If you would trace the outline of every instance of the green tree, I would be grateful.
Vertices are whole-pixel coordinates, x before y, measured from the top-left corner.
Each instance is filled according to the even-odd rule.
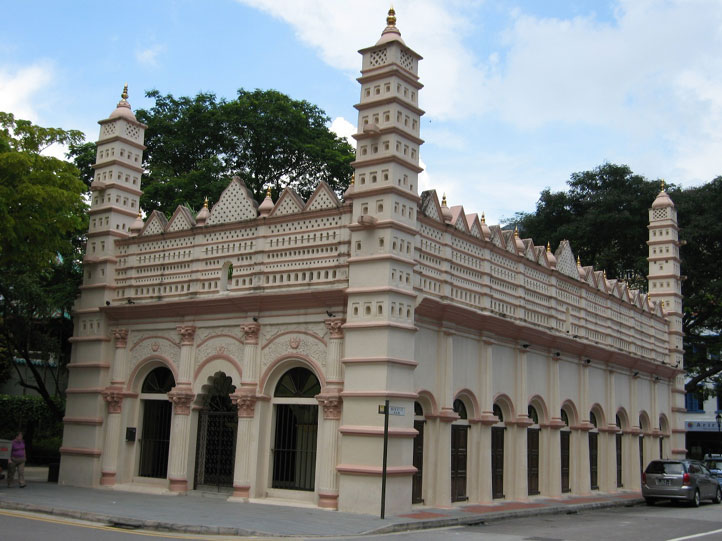
[[[79,144],[83,137],[81,132],[39,127],[26,120],[16,120],[12,114],[0,113],[0,263],[0,363],[15,369],[23,387],[37,391],[57,418],[63,414],[46,386],[39,366],[67,362],[68,351],[67,338],[73,333],[69,315],[82,276],[79,264],[82,252],[83,235],[87,228],[87,206],[83,198],[86,188],[75,165],[41,153],[52,144]],[[23,362],[34,376],[27,381],[18,367],[18,361]]]
[[[86,190],[90,191],[90,186],[94,177],[94,172],[93,165],[95,164],[97,151],[97,145],[94,141],[77,144],[69,143],[69,150],[65,156],[76,166],[80,173],[80,177],[86,186]]]
[[[329,119],[322,110],[306,101],[296,100],[274,90],[260,90],[248,91],[240,89],[236,100],[217,99],[212,93],[200,93],[194,97],[176,97],[160,94],[156,89],[146,94],[156,102],[152,108],[135,112],[137,119],[148,125],[145,142],[144,167],[142,207],[145,211],[160,210],[169,215],[182,203],[198,210],[203,203],[204,197],[216,201],[232,175],[239,175],[260,202],[269,187],[276,196],[286,185],[295,188],[302,197],[309,197],[319,181],[324,180],[340,195],[348,185],[352,173],[353,149],[348,143],[331,132],[328,127]]]
[[[627,280],[633,288],[647,290],[648,256],[647,240],[648,210],[660,189],[660,181],[650,181],[634,173],[626,166],[606,163],[593,170],[571,174],[567,191],[553,192],[547,189],[542,192],[535,213],[519,213],[509,222],[519,227],[520,235],[534,238],[538,243],[549,241],[554,245],[567,238],[583,264],[606,270],[609,277]],[[703,186],[683,190],[671,185],[666,188],[677,207],[681,239],[686,243],[681,249],[684,303],[683,328],[685,335],[685,367],[689,377],[687,391],[709,392],[709,387],[699,386],[703,381],[722,382],[722,363],[720,359],[720,335],[722,331],[722,274],[717,259],[722,250],[722,223],[719,219],[719,210],[722,206],[722,176]]]

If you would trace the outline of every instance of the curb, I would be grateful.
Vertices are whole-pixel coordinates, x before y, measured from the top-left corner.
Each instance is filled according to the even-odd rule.
[[[283,534],[229,527],[184,524],[144,520],[120,516],[113,516],[99,513],[45,506],[28,503],[0,500],[0,507],[7,509],[38,513],[98,523],[126,530],[145,530],[163,532],[226,536],[287,537],[299,537],[294,534]],[[517,518],[557,514],[575,514],[582,511],[619,507],[633,507],[644,502],[643,498],[573,504],[554,504],[550,506],[475,514],[408,522],[400,522],[358,533],[353,535],[366,536],[458,526],[480,525],[489,522]],[[303,534],[303,537],[339,537],[341,534]]]

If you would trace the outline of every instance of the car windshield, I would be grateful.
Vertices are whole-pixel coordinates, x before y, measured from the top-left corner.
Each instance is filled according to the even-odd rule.
[[[709,469],[722,470],[722,460],[710,460],[712,461],[707,461],[706,464]]]
[[[685,473],[684,466],[681,462],[651,462],[648,466],[646,470],[646,474],[681,474]]]

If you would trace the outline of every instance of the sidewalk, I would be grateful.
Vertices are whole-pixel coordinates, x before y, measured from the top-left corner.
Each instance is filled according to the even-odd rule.
[[[543,499],[524,502],[503,502],[487,505],[468,504],[446,509],[420,508],[410,513],[381,519],[375,516],[336,512],[315,508],[253,503],[228,503],[224,496],[210,495],[193,492],[185,496],[170,496],[125,492],[109,489],[90,489],[45,483],[43,475],[47,468],[26,468],[27,487],[23,490],[16,487],[8,489],[4,480],[0,484],[0,508],[36,512],[129,528],[139,528],[158,531],[212,535],[265,536],[341,536],[374,534],[481,523],[499,519],[547,514],[570,513],[602,507],[628,506],[643,502],[639,493],[625,493],[613,495],[596,494],[591,497],[573,497],[556,500]]]

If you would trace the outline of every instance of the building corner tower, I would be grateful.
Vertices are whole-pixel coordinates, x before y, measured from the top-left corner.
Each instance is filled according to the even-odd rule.
[[[419,138],[421,110],[418,106],[418,93],[422,86],[418,79],[418,63],[422,57],[406,46],[396,25],[395,13],[391,8],[383,34],[374,46],[362,49],[361,100],[355,107],[358,112],[355,182],[345,197],[352,202],[351,236],[347,317],[345,332],[343,411],[340,446],[339,483],[339,510],[372,513],[378,512],[381,497],[382,447],[384,419],[377,408],[388,399],[398,415],[390,417],[386,506],[389,513],[407,510],[411,507],[413,425],[414,400],[415,336],[414,314],[416,298],[413,275],[417,228],[419,153],[423,141]]]
[[[679,231],[676,209],[673,202],[665,190],[663,182],[662,188],[649,210],[649,251],[648,298],[660,303],[668,324],[669,350],[667,362],[677,369],[677,375],[672,382],[670,401],[672,414],[671,425],[671,448],[664,451],[665,456],[674,455],[683,458],[686,454],[682,414],[684,413],[684,381],[681,278],[680,267],[680,250]]]
[[[147,126],[137,121],[128,102],[128,89],[126,84],[117,106],[107,119],[101,120],[91,193],[86,251],[83,261],[83,282],[74,309],[74,324],[73,345],[69,371],[68,393],[75,396],[67,404],[64,426],[60,483],[70,480],[77,485],[114,484],[117,452],[120,442],[120,414],[122,409],[124,374],[124,356],[128,333],[126,329],[110,329],[103,310],[107,305],[124,300],[124,291],[116,287],[119,261],[114,242],[131,236],[131,227],[140,214],[139,203],[141,194],[142,154],[144,150],[144,133]]]

